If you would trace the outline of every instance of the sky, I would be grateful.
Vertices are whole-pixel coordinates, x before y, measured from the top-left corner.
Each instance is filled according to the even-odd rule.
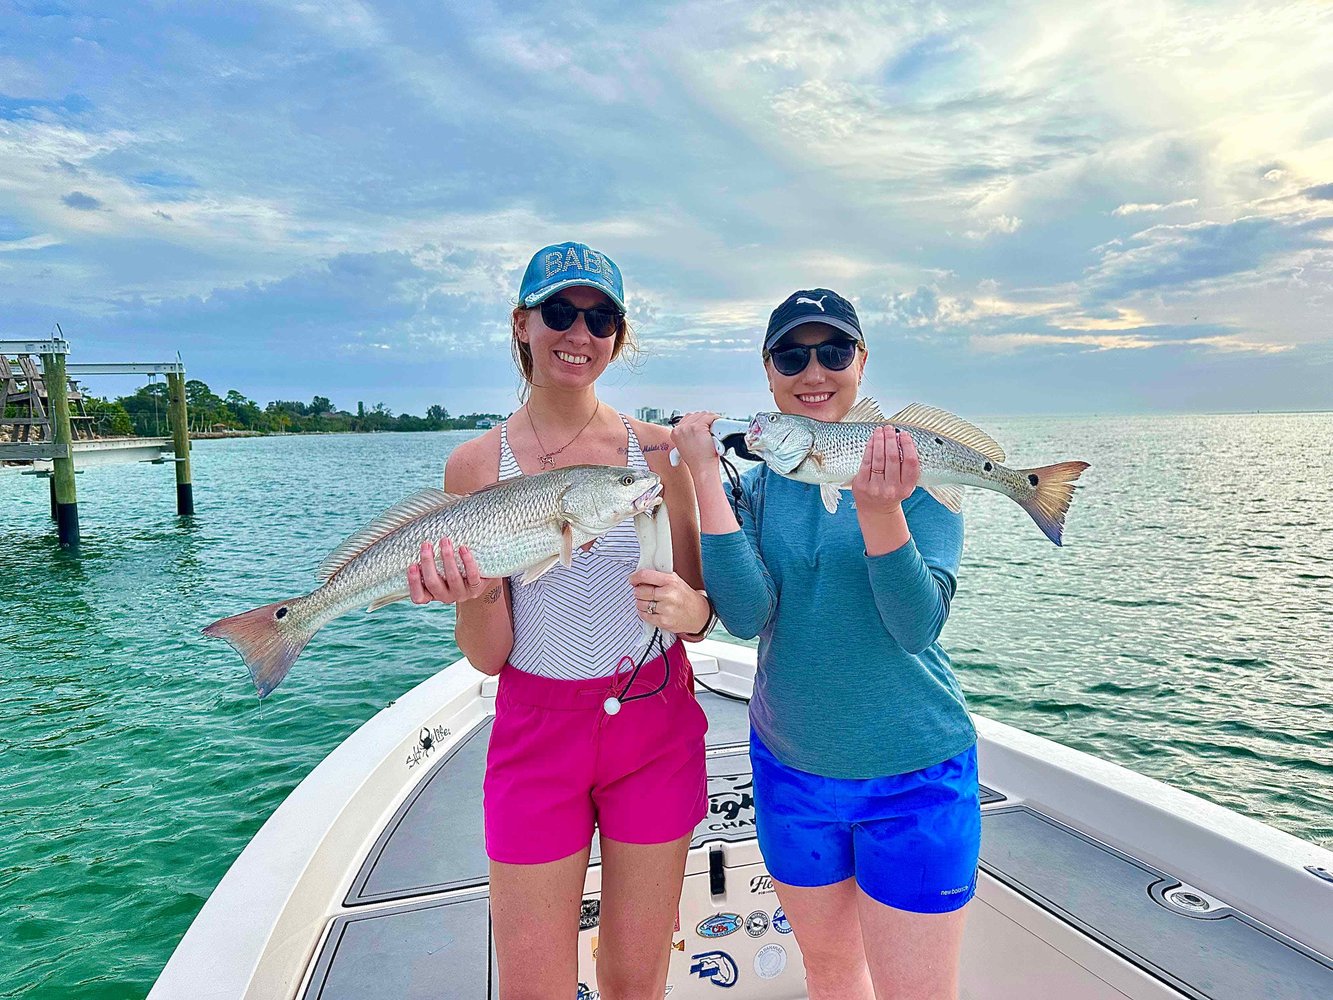
[[[183,360],[190,376],[263,402],[326,395],[341,409],[381,402],[395,412],[503,412],[517,405],[507,319],[526,260],[544,244],[579,239],[619,263],[643,356],[604,375],[602,397],[626,411],[640,405],[746,414],[770,403],[757,347],[770,311],[794,289],[831,287],[856,303],[870,348],[866,387],[888,408],[917,399],[967,415],[1331,409],[1333,399],[1333,6],[1323,2],[736,3],[512,5],[342,0],[206,3],[0,0],[0,339],[43,337],[59,323],[78,362]],[[104,395],[132,391],[133,382],[111,379],[91,387]]]

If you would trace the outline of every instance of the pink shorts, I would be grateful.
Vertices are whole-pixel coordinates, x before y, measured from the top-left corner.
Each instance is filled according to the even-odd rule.
[[[564,858],[590,845],[595,823],[606,837],[626,843],[651,844],[670,842],[688,834],[706,813],[705,713],[694,697],[692,672],[680,641],[666,651],[671,677],[662,692],[623,704],[618,714],[609,716],[602,706],[608,696],[620,693],[630,675],[576,682],[543,677],[506,665],[501,672],[483,786],[486,850],[492,861],[515,864],[545,863]],[[666,665],[659,656],[643,665],[629,695],[646,693],[661,685]]]

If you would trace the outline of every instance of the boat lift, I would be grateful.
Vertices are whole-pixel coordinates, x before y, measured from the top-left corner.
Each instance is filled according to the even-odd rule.
[[[40,340],[0,340],[0,425],[11,424],[15,427],[14,441],[0,443],[0,462],[32,464],[29,474],[49,476],[51,487],[51,511],[61,548],[76,548],[80,541],[74,463],[91,466],[138,461],[173,461],[176,471],[177,512],[182,516],[194,515],[184,364],[179,361],[152,363],[104,363],[68,364],[69,343],[60,335]],[[137,374],[166,376],[171,438],[145,438],[76,440],[70,404],[70,378]],[[32,416],[5,418],[4,406],[8,400],[27,402]],[[33,355],[42,359],[40,385],[34,365],[22,363]],[[12,371],[8,357],[16,355],[19,372]],[[26,381],[26,392],[16,392],[19,379]],[[41,441],[31,440],[34,431],[44,435]],[[166,450],[174,451],[174,460],[163,457]],[[47,408],[42,407],[44,387]],[[50,463],[50,471],[38,467]]]

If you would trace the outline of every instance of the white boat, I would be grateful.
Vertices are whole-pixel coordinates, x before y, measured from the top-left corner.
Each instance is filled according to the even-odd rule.
[[[1131,771],[985,718],[977,718],[983,797],[983,840],[978,895],[970,906],[962,964],[962,996],[979,1000],[1193,998],[1216,1000],[1333,999],[1333,853]],[[273,814],[231,867],[187,931],[150,994],[151,1000],[311,1000],[443,998],[478,1000],[498,995],[491,941],[481,814],[481,779],[497,683],[459,661],[422,683],[363,725],[314,769]],[[778,905],[754,838],[746,706],[756,666],[754,649],[715,640],[688,646],[708,717],[709,814],[694,832],[667,981],[672,1000],[715,996],[719,988],[735,999],[807,997],[800,954]],[[585,887],[579,947],[579,997],[598,997],[592,953],[601,872],[595,851]]]

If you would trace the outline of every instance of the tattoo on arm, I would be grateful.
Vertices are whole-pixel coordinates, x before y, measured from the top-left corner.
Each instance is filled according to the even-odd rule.
[[[641,448],[644,453],[663,451],[669,451],[672,446],[668,443],[657,443],[648,445]]]
[[[493,604],[499,599],[502,586],[498,585],[483,595],[483,600],[488,604]]]

